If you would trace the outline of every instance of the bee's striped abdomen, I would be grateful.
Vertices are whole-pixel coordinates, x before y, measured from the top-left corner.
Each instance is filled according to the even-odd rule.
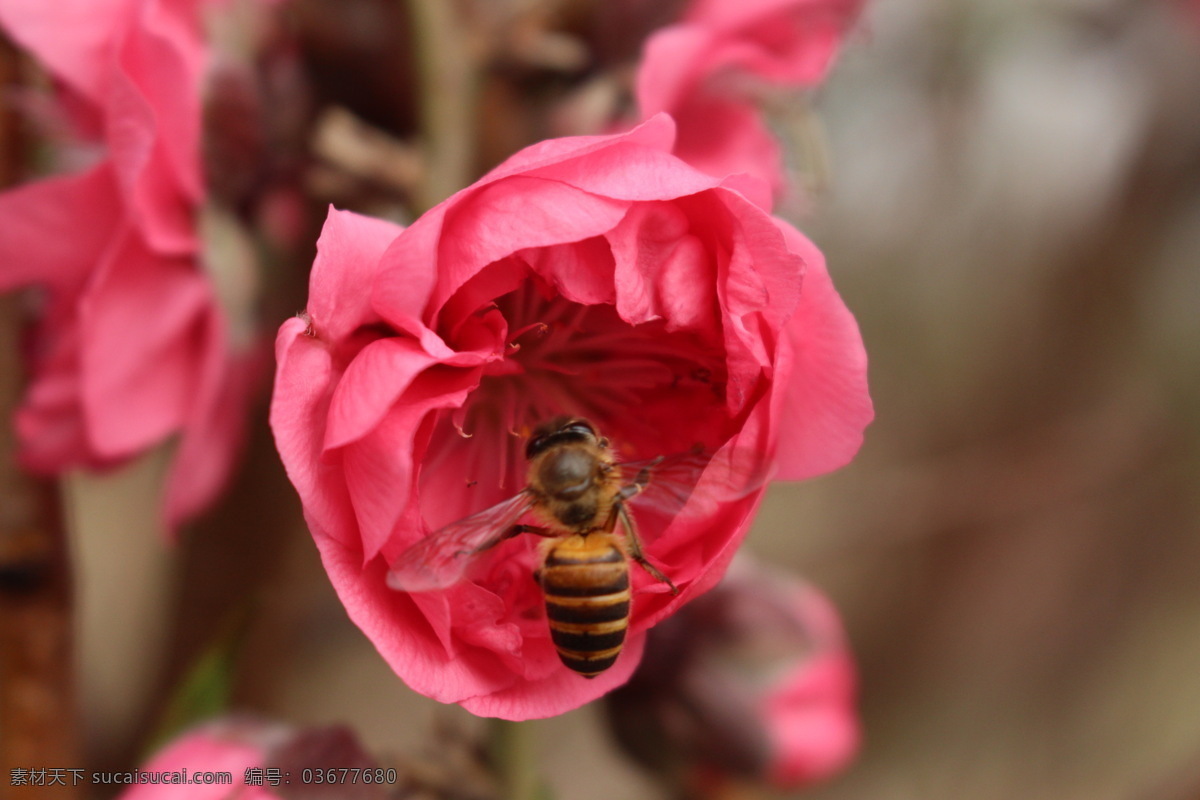
[[[561,659],[567,667],[586,677],[593,677],[611,666],[616,660],[623,646],[630,613],[630,581],[628,560],[611,536],[603,534],[571,536],[556,543],[547,554],[541,572],[551,636]]]

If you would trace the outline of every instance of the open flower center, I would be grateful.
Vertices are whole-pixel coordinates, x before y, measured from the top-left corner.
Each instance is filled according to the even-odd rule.
[[[547,418],[560,414],[579,415],[603,423],[622,418],[644,401],[648,392],[667,391],[689,377],[711,379],[714,359],[711,350],[703,346],[696,336],[682,333],[668,334],[660,321],[634,327],[622,320],[612,306],[575,304],[558,297],[547,300],[534,291],[516,291],[500,299],[498,306],[514,332],[509,338],[509,357],[495,364],[470,408],[478,408],[499,395],[516,401],[503,416],[511,428],[521,431]]]
[[[496,300],[495,307],[505,318],[509,332],[506,357],[491,364],[478,387],[463,406],[447,415],[433,433],[421,482],[444,484],[450,463],[465,504],[456,510],[459,516],[511,495],[524,486],[523,440],[539,422],[561,415],[587,417],[611,440],[619,459],[635,459],[681,451],[713,434],[724,416],[725,370],[717,332],[669,331],[662,320],[634,326],[623,320],[613,306],[576,304],[557,295],[547,298],[530,282]],[[430,522],[444,520],[440,508],[426,509]],[[453,486],[439,485],[439,491],[453,490]]]

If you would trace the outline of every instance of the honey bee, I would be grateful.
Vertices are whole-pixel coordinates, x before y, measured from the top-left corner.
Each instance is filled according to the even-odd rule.
[[[510,499],[438,530],[401,554],[388,573],[389,587],[410,592],[448,587],[461,578],[472,558],[509,537],[528,532],[545,538],[534,578],[542,588],[552,641],[565,667],[591,679],[613,665],[623,647],[631,610],[630,561],[635,562],[657,580],[679,593],[671,579],[647,560],[629,504],[649,486],[657,470],[667,466],[696,480],[707,459],[699,448],[684,454],[638,462],[617,463],[606,438],[586,419],[562,416],[537,428],[527,441],[525,455],[529,463],[526,488]],[[690,483],[677,477],[673,479],[673,491],[685,500]],[[540,524],[521,524],[520,519],[530,512]]]

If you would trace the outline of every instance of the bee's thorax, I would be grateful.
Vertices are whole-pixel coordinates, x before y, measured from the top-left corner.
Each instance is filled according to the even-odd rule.
[[[561,447],[545,454],[538,468],[538,478],[546,494],[563,499],[575,499],[591,488],[597,469],[597,460],[593,452],[578,447]]]

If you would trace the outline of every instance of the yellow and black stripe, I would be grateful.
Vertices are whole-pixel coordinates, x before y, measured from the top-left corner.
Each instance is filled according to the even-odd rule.
[[[627,558],[610,537],[603,535],[584,536],[576,535],[563,540],[547,554],[541,575],[552,639],[563,663],[575,672],[591,678],[613,665],[622,649],[630,613],[630,578]]]

